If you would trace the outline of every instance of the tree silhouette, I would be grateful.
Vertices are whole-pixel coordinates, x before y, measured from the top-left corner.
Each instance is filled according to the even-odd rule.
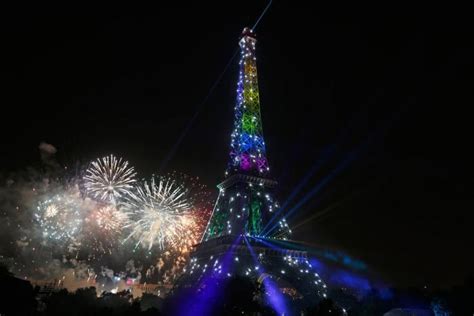
[[[0,297],[2,302],[0,305],[0,314],[3,315],[26,315],[25,316],[38,314],[36,311],[37,307],[36,294],[30,282],[16,278],[9,272],[7,268],[0,264]]]
[[[344,315],[342,308],[341,308],[334,303],[335,302],[330,299],[322,299],[315,307],[308,309],[307,315],[310,316],[340,316]]]

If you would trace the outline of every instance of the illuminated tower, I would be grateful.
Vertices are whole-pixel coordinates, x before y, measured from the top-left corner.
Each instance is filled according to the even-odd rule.
[[[235,112],[234,129],[231,135],[231,150],[229,167],[225,175],[234,174],[248,174],[260,176],[268,175],[269,171],[268,163],[266,157],[261,118],[256,59],[255,53],[256,39],[251,29],[245,28],[239,43],[241,50],[241,58],[239,64],[240,68],[237,89],[237,100],[235,108]]]
[[[273,189],[278,183],[270,177],[270,170],[267,160],[261,120],[255,51],[256,41],[255,35],[250,29],[245,28],[240,39],[241,57],[239,64],[240,70],[237,87],[237,100],[235,108],[234,129],[231,135],[231,147],[230,158],[224,181],[218,184],[219,194],[201,243],[194,247],[189,265],[185,268],[176,288],[187,287],[195,287],[198,295],[191,300],[192,308],[185,304],[187,310],[192,311],[192,315],[208,315],[211,304],[218,295],[220,289],[218,284],[233,276],[240,276],[249,278],[261,285],[266,302],[280,315],[293,315],[288,310],[290,304],[308,306],[326,296],[326,286],[310,262],[305,246],[286,239],[291,232],[284,218],[277,216],[278,205],[273,196]],[[274,232],[270,235],[266,235],[270,231]]]
[[[205,234],[204,240],[220,236],[244,234],[252,236],[259,236],[267,223],[274,214],[278,206],[273,197],[272,190],[278,182],[269,178],[270,172],[266,155],[261,118],[256,59],[256,36],[249,28],[245,28],[240,39],[241,57],[239,64],[240,69],[237,87],[237,101],[235,107],[234,127],[231,137],[231,152],[225,180],[218,185],[219,195],[212,216]],[[283,218],[278,223],[281,228],[275,232],[278,237],[285,237],[290,229]]]

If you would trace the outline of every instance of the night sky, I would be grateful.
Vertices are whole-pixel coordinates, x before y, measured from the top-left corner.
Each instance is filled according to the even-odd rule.
[[[278,196],[282,203],[314,166],[323,163],[290,204],[290,209],[318,184],[321,188],[288,219],[290,226],[312,218],[294,230],[294,239],[333,249],[340,249],[361,260],[384,279],[397,285],[444,286],[460,282],[469,275],[474,264],[472,237],[473,209],[472,116],[463,111],[473,105],[474,29],[470,19],[461,17],[432,18],[419,14],[401,14],[385,11],[374,14],[360,10],[347,14],[334,10],[296,6],[289,2],[275,2],[257,27],[257,57],[262,116],[268,156],[273,177],[280,182]],[[58,149],[57,160],[65,166],[113,153],[129,160],[144,178],[154,173],[175,170],[197,176],[213,189],[222,180],[228,158],[238,67],[236,58],[208,100],[201,104],[236,49],[239,35],[244,26],[252,26],[267,2],[253,0],[163,7],[143,11],[154,16],[54,15],[42,12],[9,16],[1,20],[2,56],[1,83],[2,117],[0,127],[0,173],[5,175],[28,167],[40,165],[39,142],[48,142]],[[188,131],[176,151],[172,150],[186,126]]]

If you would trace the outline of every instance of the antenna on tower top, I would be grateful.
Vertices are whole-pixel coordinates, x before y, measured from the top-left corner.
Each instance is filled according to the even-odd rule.
[[[256,35],[253,31],[253,30],[247,27],[245,27],[242,32],[241,36],[242,38],[246,36],[248,36],[254,38],[256,37]]]

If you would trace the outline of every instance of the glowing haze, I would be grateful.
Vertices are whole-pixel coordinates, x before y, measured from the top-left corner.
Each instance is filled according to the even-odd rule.
[[[32,280],[52,280],[71,289],[93,285],[100,289],[111,290],[118,287],[142,282],[166,284],[176,279],[187,261],[190,248],[201,237],[210,214],[211,206],[210,192],[196,178],[177,173],[161,176],[152,176],[150,180],[138,180],[133,167],[123,159],[110,155],[95,160],[71,175],[66,167],[44,173],[33,169],[2,179],[0,190],[1,237],[6,246],[0,254],[0,263],[6,264],[19,277]]]

